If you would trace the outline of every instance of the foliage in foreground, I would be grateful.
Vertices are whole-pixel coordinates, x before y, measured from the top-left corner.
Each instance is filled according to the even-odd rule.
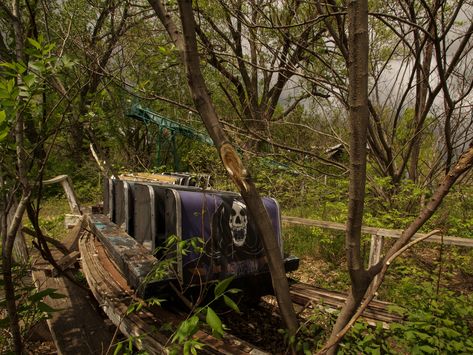
[[[50,288],[38,291],[34,284],[30,284],[29,274],[30,272],[29,267],[16,265],[13,270],[18,308],[18,313],[21,320],[21,330],[23,339],[27,340],[31,334],[31,331],[34,326],[43,320],[50,318],[52,314],[58,310],[50,307],[44,300],[48,297],[56,299],[65,297],[64,295],[57,293],[55,289]],[[6,300],[2,293],[0,297],[0,353],[5,354],[11,352],[13,347],[11,334],[9,328],[9,319],[6,312]],[[3,287],[3,279],[0,279],[0,287]],[[1,271],[1,263],[0,265],[0,273]]]
[[[405,318],[403,323],[392,323],[387,326],[380,322],[372,326],[362,319],[358,320],[341,343],[338,354],[471,354],[473,350],[473,296],[458,295],[450,291],[444,290],[437,294],[431,283],[425,283],[417,285],[412,285],[419,293],[420,297],[410,299],[408,307],[391,306],[390,311]],[[309,354],[323,345],[335,320],[335,315],[320,307],[315,309],[300,329],[298,338],[294,340],[296,348],[300,353]]]
[[[417,285],[412,285],[423,297],[412,298],[408,308],[393,307],[393,312],[398,313],[407,319],[402,323],[391,323],[389,329],[384,329],[380,323],[375,328],[369,327],[366,323],[358,322],[344,340],[340,350],[342,354],[379,354],[383,353],[390,354],[469,354],[473,352],[473,299],[472,295],[458,295],[448,290],[444,290],[437,294],[431,283],[425,283]]]

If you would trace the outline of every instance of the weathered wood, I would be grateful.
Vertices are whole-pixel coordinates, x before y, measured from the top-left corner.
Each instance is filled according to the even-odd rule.
[[[24,235],[22,231],[22,224],[20,221],[20,226],[14,240],[13,249],[13,258],[16,262],[21,263],[27,263],[29,258],[29,254]],[[7,229],[13,221],[16,209],[18,205],[16,201],[15,202],[9,211],[6,222],[7,224]]]
[[[381,254],[384,242],[384,238],[385,237],[381,236],[372,235],[371,238],[370,251],[368,263],[368,268],[378,263],[381,259]],[[371,284],[375,285],[378,279],[378,275],[377,274]],[[371,285],[369,291],[371,291]]]
[[[282,220],[284,223],[308,226],[312,226],[334,230],[343,231],[347,230],[345,224],[339,223],[315,220],[297,217],[283,216]],[[462,246],[467,247],[473,247],[473,239],[449,236],[434,235],[425,240],[426,242],[441,243],[448,245]],[[398,239],[402,235],[402,230],[387,229],[381,228],[362,226],[362,233]],[[423,233],[416,233],[411,240],[415,240],[427,236]]]
[[[55,177],[48,180],[44,180],[42,181],[43,185],[50,185],[58,183],[60,183],[66,179],[67,179],[68,175],[59,175]]]
[[[106,215],[109,215],[109,211],[110,205],[109,207],[110,200],[109,195],[110,191],[109,184],[111,183],[109,178],[104,177],[102,183],[102,213]]]
[[[135,184],[134,203],[134,237],[141,243],[147,239],[152,239],[152,230],[155,228],[151,225],[155,223],[152,218],[152,212],[154,209],[154,205],[151,205],[151,200],[148,186],[140,184]]]
[[[112,191],[113,193],[113,211],[114,209],[113,218],[110,219],[121,228],[125,230],[128,234],[136,238],[134,234],[134,225],[133,221],[134,217],[134,182],[123,180],[110,180],[114,187]],[[108,205],[110,201],[107,204],[107,209],[111,208]]]
[[[62,240],[62,244],[66,247],[69,252],[76,251],[78,250],[78,242],[82,229],[83,228],[85,224],[85,220],[83,216],[81,216],[81,217],[73,228],[69,230],[65,238]]]
[[[61,251],[63,255],[65,255],[69,253],[69,251],[67,247],[61,242],[60,241],[48,236],[43,235],[44,240],[48,243],[54,246],[57,250]],[[22,232],[31,236],[37,239],[37,235],[35,231],[27,227],[22,227]]]
[[[48,326],[50,330],[56,347],[59,354],[69,355],[70,354],[104,354],[113,338],[113,332],[109,330],[109,326],[91,304],[88,292],[81,288],[64,277],[48,277],[44,269],[50,264],[38,257],[34,264],[32,274],[36,286],[39,292],[49,288],[57,290],[56,292],[65,296],[64,298],[56,299],[45,297],[44,302],[56,310],[47,321]],[[53,256],[58,259],[62,254],[56,250],[52,250]]]
[[[91,229],[94,233],[104,245],[108,253],[111,257],[113,261],[118,267],[133,288],[141,295],[145,294],[147,288],[153,285],[143,283],[146,277],[153,269],[158,260],[148,250],[115,224],[111,222],[107,216],[98,214],[88,216],[88,222]]]
[[[56,183],[60,183],[62,185],[72,213],[78,215],[82,214],[75,192],[73,188],[72,181],[68,175],[60,175],[56,177],[48,180],[43,181],[43,185],[48,185]]]
[[[64,256],[60,259],[57,261],[57,265],[59,268],[59,270],[54,267],[55,266],[50,265],[44,270],[48,276],[56,277],[58,276],[60,272],[62,272],[70,267],[76,263],[80,254],[78,251],[74,251]]]
[[[82,256],[84,273],[94,295],[107,315],[117,326],[126,337],[134,337],[136,346],[147,351],[152,354],[161,353],[167,353],[166,347],[172,332],[159,329],[164,325],[169,324],[175,329],[185,318],[159,307],[150,308],[145,306],[140,311],[127,314],[128,306],[133,302],[140,301],[133,296],[133,292],[128,286],[125,279],[110,261],[102,244],[98,242],[92,234],[88,233],[81,240],[79,245]],[[200,330],[195,336],[198,340],[206,345],[200,353],[209,354],[268,354],[242,340],[230,335],[225,335],[223,339],[217,339]]]
[[[73,214],[65,214],[64,217],[64,225],[66,229],[70,229],[74,227],[80,220],[81,219],[81,215]]]
[[[61,184],[64,190],[72,212],[79,215],[81,214],[81,210],[75,192],[73,188],[72,182],[69,176],[67,176],[66,179],[61,182]]]
[[[164,175],[158,174],[146,173],[142,173],[124,174],[120,175],[120,179],[125,180],[140,182],[141,181],[159,182],[167,184],[175,184],[178,179],[178,178],[174,176]]]
[[[310,285],[301,283],[296,283],[290,287],[291,296],[294,302],[301,305],[306,305],[310,302],[324,306],[329,309],[337,310],[341,309],[345,302],[348,295],[338,292],[330,291]],[[373,300],[363,314],[363,316],[369,324],[373,325],[378,321],[387,323],[394,322],[398,322],[402,321],[402,317],[388,312],[388,306],[392,304],[390,303],[377,300]]]
[[[125,205],[127,201],[125,201],[125,189],[124,182],[120,180],[116,180],[114,183],[114,208],[115,210],[113,222],[126,231],[126,222],[125,209]]]
[[[371,238],[370,250],[369,259],[369,264],[368,266],[370,267],[376,264],[380,261],[382,248],[383,246],[384,238],[385,237],[381,236],[372,235]]]

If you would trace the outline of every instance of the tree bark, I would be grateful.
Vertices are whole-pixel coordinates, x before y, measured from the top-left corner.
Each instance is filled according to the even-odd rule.
[[[22,197],[17,207],[12,221],[4,238],[4,243],[2,246],[2,265],[7,312],[10,320],[10,327],[12,334],[15,352],[17,354],[22,354],[23,346],[19,322],[19,316],[17,310],[15,292],[12,271],[12,255],[15,238],[20,227],[22,218],[28,201],[31,195],[31,190],[28,182],[26,165],[27,161],[26,153],[24,143],[25,134],[24,129],[24,114],[22,110],[18,110],[16,114],[15,132],[17,176],[21,187]],[[12,4],[12,8],[10,16],[10,20],[13,26],[13,30],[15,39],[15,49],[16,61],[25,63],[24,38],[19,0],[15,0]],[[17,75],[16,85],[22,85],[22,80],[21,75]],[[11,198],[15,198],[12,194]]]
[[[255,222],[258,233],[261,237],[268,262],[274,288],[283,320],[291,335],[295,335],[298,325],[289,292],[289,287],[280,250],[268,215],[257,190],[250,176],[241,161],[236,151],[229,141],[220,123],[216,112],[214,108],[201,72],[199,55],[197,49],[197,44],[194,18],[191,0],[178,1],[183,33],[181,34],[170,18],[161,2],[157,0],[149,0],[173,41],[180,51],[187,75],[188,82],[195,105],[208,131],[218,150],[222,161],[229,175],[239,190],[247,206],[249,214]]]
[[[17,354],[22,354],[23,345],[19,323],[19,318],[17,310],[12,268],[12,254],[15,237],[21,224],[21,221],[31,194],[30,191],[24,191],[22,197],[15,212],[12,222],[8,228],[4,243],[2,250],[2,271],[4,282],[4,287],[7,311],[10,321],[10,327],[13,337],[15,352]]]
[[[363,215],[366,179],[367,136],[369,115],[368,98],[368,4],[367,0],[353,0],[348,3],[348,38],[349,110],[350,134],[350,163],[348,216],[346,238],[346,249],[349,273],[352,286],[347,301],[336,322],[330,338],[331,341],[344,326],[354,313],[369,285],[370,281],[369,276],[363,266],[363,261],[361,255],[361,230]],[[330,352],[335,353],[337,347],[333,347]]]

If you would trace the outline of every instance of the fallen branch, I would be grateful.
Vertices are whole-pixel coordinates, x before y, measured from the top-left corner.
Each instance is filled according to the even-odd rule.
[[[49,243],[53,245],[55,247],[65,255],[66,255],[70,252],[69,251],[66,246],[59,241],[51,237],[44,235],[43,236],[44,240]],[[36,232],[31,229],[27,227],[22,227],[22,232],[31,236],[35,238],[38,238]]]

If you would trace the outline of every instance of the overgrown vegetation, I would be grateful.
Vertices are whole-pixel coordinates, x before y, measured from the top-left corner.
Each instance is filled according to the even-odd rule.
[[[349,80],[350,57],[359,41],[350,42],[350,6],[361,2],[280,1],[217,1],[212,2],[194,1],[189,15],[194,16],[199,60],[190,75],[202,70],[210,101],[216,109],[215,126],[222,124],[262,193],[277,198],[287,215],[344,223],[349,220],[348,193],[367,191],[362,224],[376,227],[406,229],[432,200],[437,186],[456,171],[455,160],[471,148],[473,130],[472,115],[471,5],[461,1],[419,1],[370,2],[365,13],[370,42],[364,51],[368,80],[366,112],[357,119],[349,118],[350,93],[359,92]],[[214,187],[234,190],[214,148],[130,118],[126,114],[135,102],[200,131],[205,130],[185,84],[187,79],[177,43],[172,44],[154,10],[162,1],[67,0],[63,1],[14,0],[0,3],[0,220],[3,283],[11,330],[15,352],[20,353],[25,329],[17,317],[36,319],[19,306],[17,301],[36,299],[17,279],[18,265],[12,262],[13,242],[22,221],[36,232],[39,246],[44,249],[43,235],[60,237],[62,218],[55,210],[66,206],[59,188],[42,185],[41,181],[62,174],[70,175],[83,205],[100,201],[102,178],[88,148],[93,144],[101,159],[109,162],[114,171],[172,171],[177,152],[181,170],[212,174]],[[388,331],[357,324],[341,347],[341,352],[427,352],[454,353],[461,347],[470,352],[471,318],[470,299],[473,257],[472,250],[422,243],[392,265],[379,296],[404,307],[409,321]],[[295,227],[286,229],[286,248],[317,268],[306,278],[325,287],[344,291],[356,283],[346,269],[352,261],[346,255],[344,235],[315,228]],[[432,218],[424,222],[421,232],[440,229],[444,235],[472,238],[473,191],[469,159],[462,174]],[[318,314],[307,330],[309,347],[320,346],[333,322],[332,315]],[[354,189],[348,178],[348,161],[362,151],[360,158],[367,156],[367,183]],[[361,137],[348,129],[350,121],[355,129],[365,122],[366,141],[350,146],[349,139]],[[181,17],[175,1],[164,3],[170,17],[180,27]],[[370,236],[362,236],[358,244],[362,263],[366,264]],[[7,222],[16,212],[20,218]]]
[[[25,265],[16,265],[13,270],[15,287],[17,297],[17,301],[19,305],[18,311],[21,321],[21,333],[24,340],[28,342],[32,334],[33,327],[43,320],[48,319],[52,313],[57,311],[44,302],[46,297],[55,298],[61,298],[66,297],[49,288],[42,291],[38,292],[30,277],[30,269]],[[0,294],[0,352],[3,354],[11,353],[11,349],[14,347],[12,341],[13,339],[9,330],[9,317],[5,310],[6,300],[2,291]],[[3,286],[3,280],[0,279],[0,286]]]
[[[426,354],[454,354],[471,352],[473,329],[473,309],[472,304],[473,276],[471,269],[473,265],[473,249],[429,243],[425,242],[418,245],[395,262],[379,292],[379,299],[393,302],[392,312],[407,317],[403,323],[391,325],[388,330],[380,324],[374,328],[359,320],[342,342],[339,352],[345,354],[401,354],[405,353]],[[300,226],[286,226],[285,231],[285,248],[303,259],[303,268],[308,272],[295,272],[293,277],[333,291],[347,290],[351,283],[345,269],[344,233],[319,228]],[[344,201],[346,196],[342,188],[344,181],[333,180],[326,185],[313,183],[306,187],[304,198],[313,201],[324,195],[326,203],[305,205],[292,205],[298,198],[283,200],[288,191],[282,192],[282,199],[289,208],[284,212],[288,215],[338,222],[344,222],[341,218],[346,213]],[[424,228],[424,232],[441,225],[443,234],[455,236],[461,228],[460,236],[472,238],[470,230],[461,227],[470,223],[473,217],[468,206],[473,196],[471,187],[461,186],[449,196],[436,216]],[[413,193],[411,184],[407,184],[393,199],[393,208],[379,209],[380,201],[379,197],[368,196],[365,225],[386,228],[402,229],[413,213],[405,208],[418,198],[418,193]],[[309,320],[307,328],[303,328],[301,344],[313,348],[322,345],[334,321],[334,315],[317,309]],[[369,254],[370,236],[365,236],[363,249],[366,262]],[[293,177],[287,184],[296,185],[298,178]],[[292,193],[297,194],[299,190],[295,189]]]

